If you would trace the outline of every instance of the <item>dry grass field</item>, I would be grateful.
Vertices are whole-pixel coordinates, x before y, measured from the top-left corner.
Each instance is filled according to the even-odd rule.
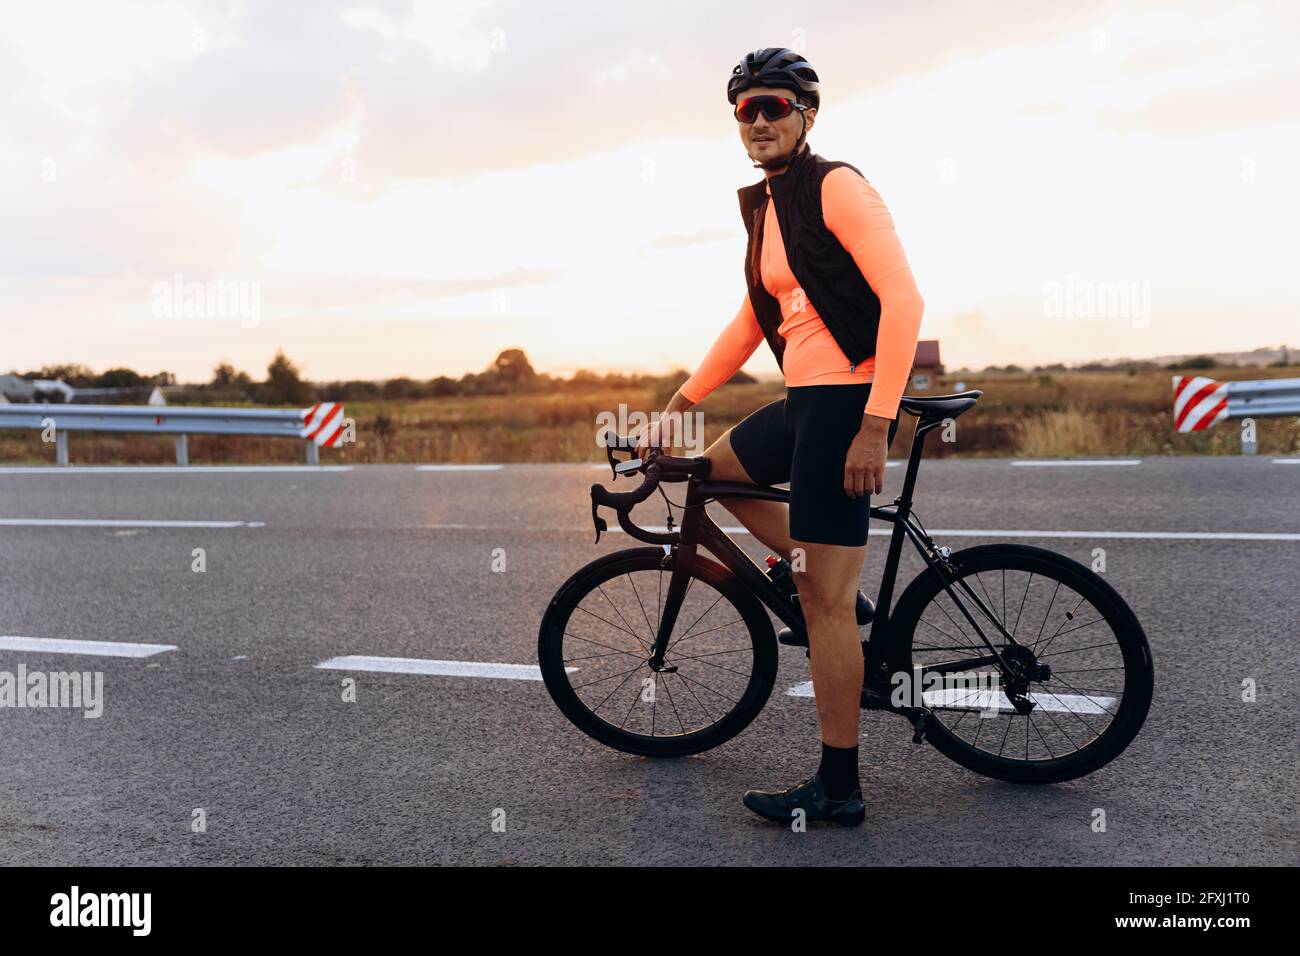
[[[953,442],[931,438],[926,452],[933,456],[1016,456],[1031,457],[1132,456],[1239,453],[1239,424],[1230,420],[1199,434],[1178,435],[1172,429],[1172,371],[1153,370],[1136,372],[981,373],[965,377],[965,387],[985,390],[981,403],[957,422]],[[357,422],[357,442],[340,450],[321,450],[322,463],[495,462],[578,462],[602,458],[595,440],[599,413],[618,414],[619,404],[648,413],[663,408],[677,381],[666,379],[654,387],[568,389],[545,393],[347,403],[346,413]],[[73,463],[169,463],[175,459],[170,438],[76,433],[69,437]],[[284,440],[190,436],[189,447],[191,463],[295,463],[304,460],[301,444]],[[703,413],[706,441],[710,441],[762,404],[780,397],[784,389],[776,383],[733,384],[718,390],[695,409]],[[0,431],[0,464],[34,464],[54,461],[53,445],[42,443],[35,432]],[[1300,418],[1258,421],[1258,453],[1281,455],[1300,453]],[[1222,380],[1300,376],[1300,367],[1285,368],[1227,368],[1194,373]],[[948,375],[925,395],[955,391],[956,378]],[[895,456],[907,453],[906,429],[892,451]]]

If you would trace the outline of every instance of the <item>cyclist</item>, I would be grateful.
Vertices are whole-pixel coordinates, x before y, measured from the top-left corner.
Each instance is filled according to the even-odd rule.
[[[730,378],[766,339],[786,379],[786,396],[755,411],[707,448],[711,479],[790,485],[790,503],[733,499],[723,504],[764,545],[789,560],[800,548],[802,561],[791,561],[808,635],[822,746],[818,772],[799,785],[780,791],[747,791],[742,802],[766,818],[788,823],[797,809],[809,819],[857,825],[865,819],[858,764],[860,702],[864,665],[854,605],[866,550],[870,494],[883,491],[888,431],[910,374],[924,305],[885,204],[856,167],[815,155],[805,141],[819,111],[818,75],[802,55],[784,47],[749,52],[733,70],[727,88],[743,146],[765,179],[737,191],[748,238],[745,272],[747,293],[738,313],[663,411],[669,423]],[[639,454],[673,437],[652,426],[638,436]]]

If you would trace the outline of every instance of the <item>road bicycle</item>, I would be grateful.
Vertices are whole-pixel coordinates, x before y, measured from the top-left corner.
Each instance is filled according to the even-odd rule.
[[[973,390],[951,395],[904,398],[888,436],[891,444],[904,412],[917,418],[901,492],[889,505],[870,507],[870,516],[893,524],[878,598],[869,615],[862,707],[902,715],[912,723],[914,743],[928,742],[955,762],[982,775],[1020,783],[1051,783],[1077,778],[1110,763],[1136,737],[1149,710],[1155,684],[1152,656],[1144,632],[1130,607],[1103,577],[1070,558],[1041,548],[1001,542],[954,551],[935,543],[911,507],[926,434],[974,407],[983,392]],[[606,452],[613,475],[643,473],[642,485],[625,493],[590,487],[596,542],[608,526],[598,509],[612,508],[624,533],[649,545],[606,554],[584,566],[562,585],[543,614],[537,652],[546,688],[564,715],[585,734],[620,751],[657,758],[698,754],[728,741],[747,727],[768,701],[777,673],[778,643],[768,611],[787,627],[783,641],[808,644],[796,593],[790,596],[713,521],[704,507],[710,501],[743,498],[789,502],[789,492],[781,488],[710,479],[707,457],[673,457],[651,448],[642,462],[624,437],[606,435]],[[911,542],[926,565],[890,610],[904,539]],[[666,527],[646,529],[633,522],[630,511],[658,491],[669,505]],[[669,500],[664,487],[684,483],[684,502]],[[674,527],[672,505],[682,509],[681,525]]]

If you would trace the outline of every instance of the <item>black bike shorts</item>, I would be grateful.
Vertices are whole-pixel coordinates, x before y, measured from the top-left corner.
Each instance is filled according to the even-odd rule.
[[[790,535],[795,541],[860,547],[868,542],[869,494],[851,499],[844,491],[845,460],[850,446],[861,427],[871,383],[786,387],[786,397],[761,407],[733,428],[730,440],[733,451],[753,483],[764,485],[790,483]]]

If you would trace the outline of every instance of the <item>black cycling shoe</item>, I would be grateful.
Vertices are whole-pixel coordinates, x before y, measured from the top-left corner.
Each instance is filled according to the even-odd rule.
[[[774,792],[751,790],[744,793],[743,802],[746,807],[763,817],[777,822],[788,823],[794,819],[794,811],[801,809],[805,811],[807,821],[826,821],[848,826],[857,826],[865,821],[865,809],[860,788],[854,790],[848,798],[843,800],[833,800],[828,797],[819,775],[815,774],[800,785],[782,791]]]

